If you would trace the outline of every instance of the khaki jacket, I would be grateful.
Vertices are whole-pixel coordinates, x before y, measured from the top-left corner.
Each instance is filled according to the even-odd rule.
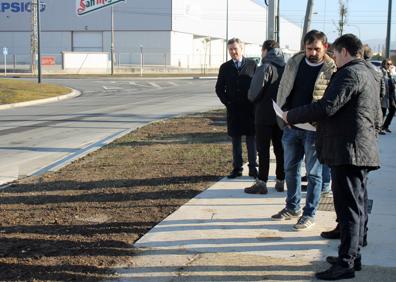
[[[277,103],[281,108],[285,105],[286,101],[292,90],[294,85],[295,80],[298,70],[300,62],[305,58],[305,52],[301,51],[288,60],[280,83],[277,98]],[[336,65],[334,61],[326,54],[324,58],[324,63],[320,71],[314,87],[313,97],[312,101],[316,101],[321,99],[329,83],[331,77],[336,70]]]

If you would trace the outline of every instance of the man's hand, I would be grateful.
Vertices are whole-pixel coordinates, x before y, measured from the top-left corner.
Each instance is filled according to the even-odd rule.
[[[288,124],[289,124],[287,118],[288,111],[284,111],[286,112],[283,112],[282,117],[284,121]]]

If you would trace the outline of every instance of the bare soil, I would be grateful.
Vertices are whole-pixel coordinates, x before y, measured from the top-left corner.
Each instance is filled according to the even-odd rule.
[[[0,192],[0,281],[91,281],[110,280],[117,277],[112,268],[117,267],[127,267],[133,264],[134,256],[133,243],[158,223],[182,205],[225,175],[231,168],[231,148],[226,132],[224,111],[215,111],[153,123],[138,130],[79,160],[56,172],[46,174],[39,177],[31,177],[20,180]]]

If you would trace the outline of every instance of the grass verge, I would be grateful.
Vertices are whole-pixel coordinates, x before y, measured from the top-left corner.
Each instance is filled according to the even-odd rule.
[[[15,80],[9,79],[0,79],[0,104],[8,104],[35,100],[53,97],[69,93],[72,91],[69,88],[65,87],[46,83],[40,84],[30,81]]]
[[[133,265],[134,255],[132,243],[174,211],[227,173],[231,166],[231,148],[226,133],[224,111],[214,111],[154,123],[137,130],[56,172],[46,174],[40,177],[31,177],[16,182],[12,186],[0,191],[0,210],[2,218],[0,225],[0,277],[6,281],[96,281],[115,278],[114,267],[127,267]]]

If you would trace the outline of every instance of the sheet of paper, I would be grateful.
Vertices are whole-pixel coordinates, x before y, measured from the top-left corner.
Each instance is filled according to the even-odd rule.
[[[308,123],[305,123],[301,124],[295,124],[292,126],[298,127],[298,128],[310,131],[316,131],[316,128],[310,124]],[[283,120],[286,122],[283,117],[284,112],[274,100],[273,101],[273,107],[276,114],[278,116]]]
[[[284,112],[282,110],[274,100],[272,100],[273,102],[273,107],[275,112],[277,116],[281,118],[283,121],[283,114]]]

